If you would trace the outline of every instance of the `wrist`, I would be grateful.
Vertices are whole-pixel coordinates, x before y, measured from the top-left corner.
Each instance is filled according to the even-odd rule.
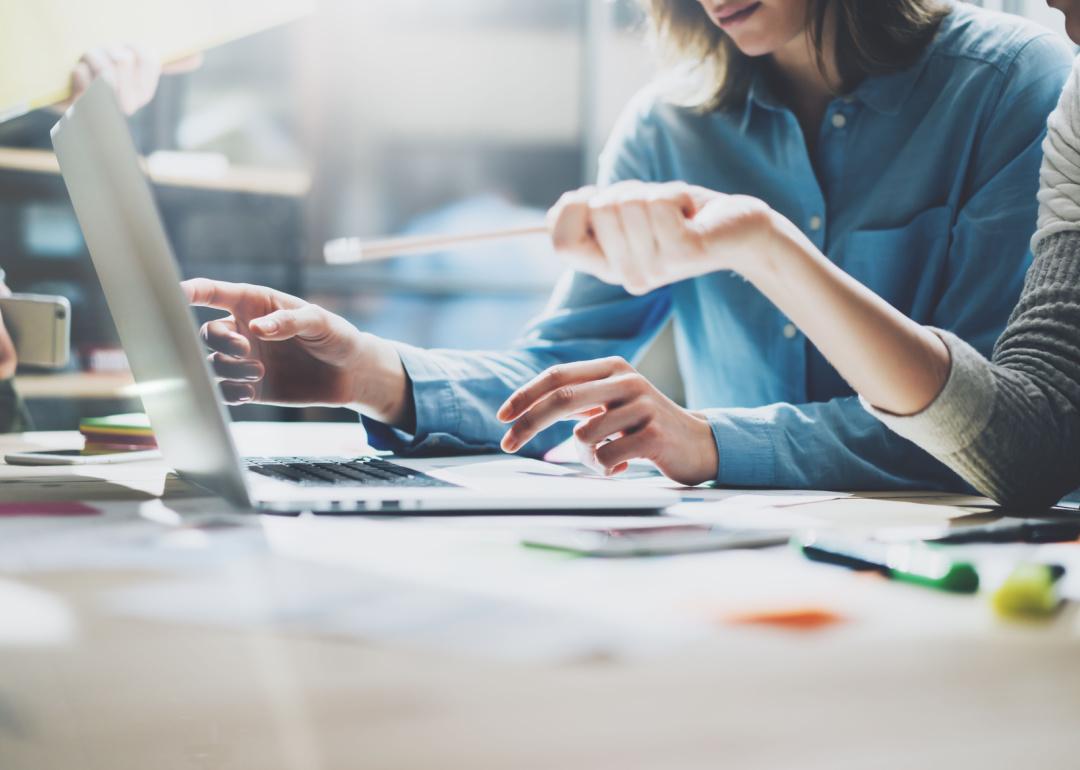
[[[770,208],[760,214],[764,220],[758,229],[761,237],[754,242],[754,247],[735,268],[740,274],[760,290],[765,291],[771,286],[775,285],[784,277],[793,261],[805,257],[809,251],[813,251],[817,249],[788,218]]]
[[[413,421],[411,392],[408,378],[396,347],[389,341],[367,333],[361,333],[357,360],[351,365],[353,402],[347,406],[386,424],[401,427]]]
[[[719,474],[719,453],[711,425],[706,415],[701,412],[691,411],[689,412],[697,439],[694,443],[696,448],[695,457],[697,461],[689,485],[694,486],[699,484],[716,480]]]

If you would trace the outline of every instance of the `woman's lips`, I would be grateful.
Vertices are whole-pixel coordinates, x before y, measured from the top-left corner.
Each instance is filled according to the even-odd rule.
[[[715,20],[722,27],[728,27],[736,25],[746,20],[761,7],[761,2],[751,2],[736,5],[726,6],[722,6],[716,9],[713,14]]]

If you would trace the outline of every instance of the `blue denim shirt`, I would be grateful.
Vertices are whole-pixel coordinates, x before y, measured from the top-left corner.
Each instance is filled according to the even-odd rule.
[[[763,76],[754,81],[743,108],[709,114],[675,106],[647,91],[630,105],[602,155],[600,182],[682,180],[716,190],[757,196],[798,225],[831,260],[916,321],[952,331],[988,356],[1019,295],[1030,256],[1027,244],[1035,228],[1041,136],[1071,64],[1070,50],[1055,35],[1018,19],[957,4],[918,63],[904,71],[866,78],[850,95],[829,103],[812,156],[794,114],[771,95]],[[439,452],[493,449],[506,429],[493,415],[510,392],[552,364],[613,355],[637,358],[669,318],[674,320],[678,356],[690,408],[707,411],[719,451],[718,483],[737,486],[840,489],[965,488],[960,479],[914,445],[894,435],[865,410],[841,377],[769,301],[739,276],[725,272],[690,280],[637,297],[581,273],[565,276],[544,315],[525,330],[515,348],[501,352],[424,351],[401,344],[399,352],[412,383],[417,422],[414,436],[366,420],[372,443],[399,451]],[[569,436],[572,425],[563,422],[536,438],[525,451],[538,455]]]

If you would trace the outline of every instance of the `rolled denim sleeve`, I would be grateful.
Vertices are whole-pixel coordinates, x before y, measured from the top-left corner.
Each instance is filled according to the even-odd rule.
[[[803,405],[777,404],[754,408],[705,410],[717,442],[719,458],[718,483],[724,486],[860,490],[934,489],[969,490],[959,477],[915,445],[890,431],[864,409],[856,396]]]

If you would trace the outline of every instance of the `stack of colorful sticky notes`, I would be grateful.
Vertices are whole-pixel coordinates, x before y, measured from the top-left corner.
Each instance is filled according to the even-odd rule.
[[[79,431],[85,438],[85,451],[99,452],[116,452],[155,449],[157,444],[147,416],[141,413],[130,413],[97,418],[87,418],[80,421]]]

